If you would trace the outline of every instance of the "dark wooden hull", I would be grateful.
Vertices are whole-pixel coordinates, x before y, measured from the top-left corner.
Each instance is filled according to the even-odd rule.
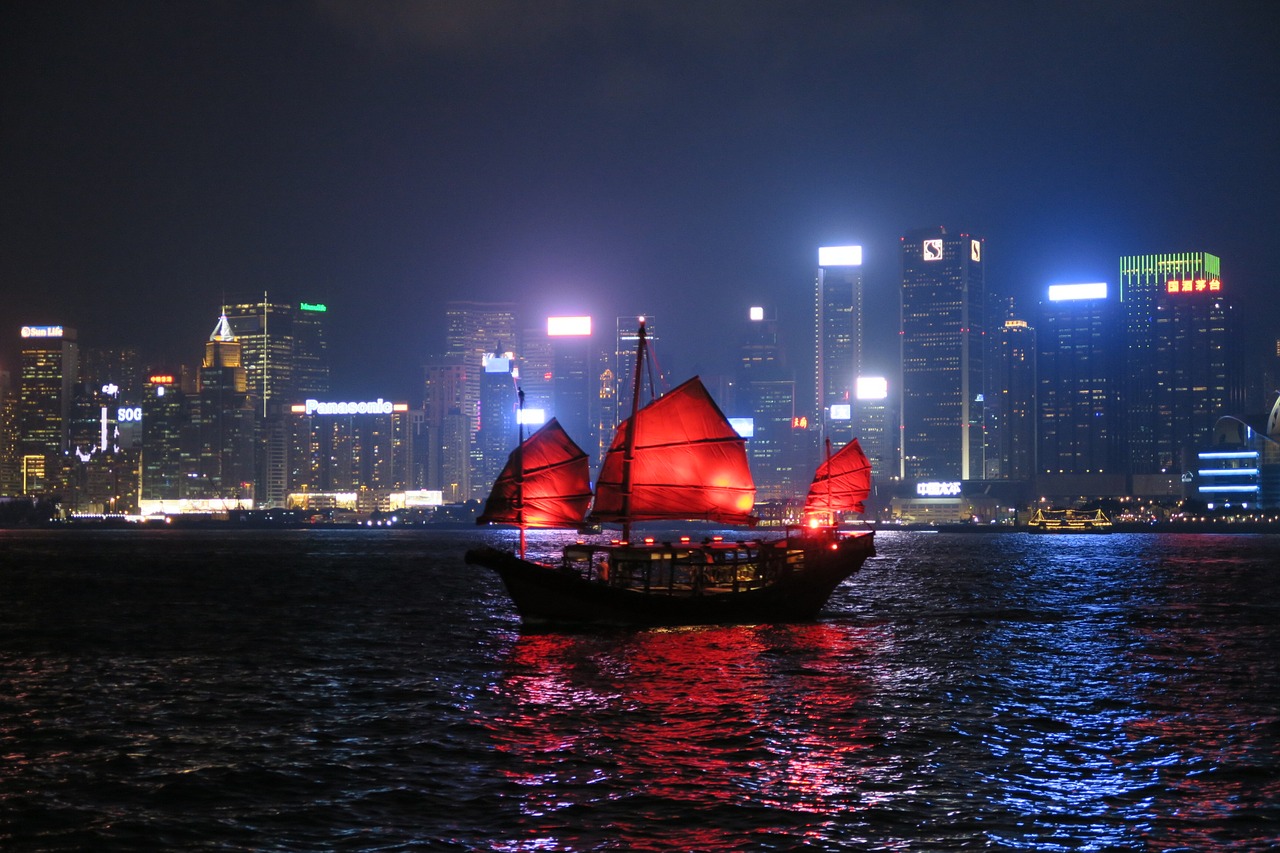
[[[466,551],[465,562],[490,568],[500,576],[523,621],[529,624],[590,624],[632,626],[669,626],[715,624],[754,624],[814,620],[838,585],[858,570],[875,552],[872,532],[831,541],[792,540],[791,547],[804,549],[804,562],[767,585],[754,589],[707,594],[690,592],[674,593],[660,588],[651,591],[608,585],[560,568],[525,560],[509,552],[488,547]]]

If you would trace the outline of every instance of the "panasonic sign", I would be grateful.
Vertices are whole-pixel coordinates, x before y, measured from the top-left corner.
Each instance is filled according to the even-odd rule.
[[[323,402],[312,399],[305,400],[305,415],[343,415],[366,414],[391,414],[395,410],[392,402],[379,398],[375,401],[361,402]]]

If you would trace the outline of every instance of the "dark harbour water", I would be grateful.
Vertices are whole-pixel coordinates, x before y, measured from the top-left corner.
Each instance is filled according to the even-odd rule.
[[[181,850],[1046,850],[1266,850],[1280,845],[1280,536],[1122,535],[1083,537],[882,533],[878,558],[840,589],[818,624],[595,633],[522,633],[496,579],[460,561],[465,546],[507,534],[381,531],[183,532],[0,531],[0,851]]]

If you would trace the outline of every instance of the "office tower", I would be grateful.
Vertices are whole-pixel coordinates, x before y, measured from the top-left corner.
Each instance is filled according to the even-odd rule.
[[[977,480],[983,476],[983,407],[985,312],[984,241],[967,234],[950,234],[943,226],[906,233],[901,242],[902,277],[900,343],[901,351],[901,471],[904,478],[914,480]]]
[[[1014,316],[996,324],[987,358],[986,390],[983,402],[985,440],[985,479],[1031,480],[1035,472],[1036,425],[1036,331],[1027,320]]]
[[[472,486],[486,495],[501,472],[510,453],[520,441],[517,421],[519,372],[512,351],[486,354],[480,392],[480,423],[475,438],[473,457],[475,462]]]
[[[757,305],[749,309],[747,322],[741,340],[735,381],[736,399],[729,413],[750,419],[751,433],[747,440],[746,448],[759,500],[780,501],[797,497],[807,489],[812,473],[811,459],[801,454],[809,445],[798,432],[795,378],[789,368],[775,313]]]
[[[863,318],[862,246],[836,246],[819,248],[815,304],[816,332],[815,410],[820,420],[821,436],[830,439],[835,447],[840,448],[853,437],[854,386],[861,369]]]
[[[1042,474],[1122,474],[1121,371],[1124,335],[1119,301],[1110,293],[1107,283],[1055,284],[1049,288],[1038,319],[1038,401],[1040,429],[1037,469]]]
[[[855,432],[863,451],[871,463],[873,480],[878,483],[894,477],[897,472],[895,450],[896,424],[889,398],[889,386],[887,378],[875,376],[859,376],[855,385]]]
[[[592,346],[592,318],[588,316],[559,316],[548,318],[545,333],[549,346],[550,363],[543,380],[548,380],[550,393],[546,417],[555,417],[571,438],[583,447],[591,447],[596,441],[591,415],[594,370]],[[522,361],[521,384],[527,391],[530,377],[539,375],[539,366]]]
[[[470,449],[471,419],[465,414],[464,403],[468,385],[468,367],[460,361],[456,363],[441,363],[429,364],[426,369],[424,391],[425,426],[427,444],[422,454],[426,461],[426,488],[440,490],[446,502],[452,503],[466,500],[470,494],[471,482]]]
[[[1169,254],[1128,256],[1120,258],[1121,300],[1126,329],[1125,437],[1128,443],[1129,467],[1132,474],[1186,473],[1183,456],[1204,442],[1215,422],[1232,401],[1231,379],[1234,316],[1221,275],[1219,258],[1201,251]]]
[[[187,496],[187,486],[197,469],[198,436],[193,428],[191,398],[183,391],[173,374],[152,374],[144,381],[142,402],[143,454],[141,497],[145,502],[175,502]]]
[[[485,371],[484,363],[488,354],[507,352],[519,353],[521,348],[516,321],[515,303],[496,303],[455,301],[446,304],[446,352],[438,363],[463,365],[465,370],[462,376],[464,384],[459,402],[461,411],[467,420],[466,450],[472,467],[480,465],[481,453],[476,444],[476,434],[480,426],[480,406],[481,388]],[[461,499],[483,499],[491,483],[467,476],[471,486]]]
[[[20,374],[18,394],[18,431],[17,454],[25,493],[45,490],[56,481],[62,457],[69,449],[69,424],[74,387],[79,382],[79,351],[75,330],[69,327],[51,326],[25,326],[21,328]]]
[[[301,399],[324,396],[329,392],[330,372],[327,344],[327,306],[319,303],[271,301],[265,291],[260,301],[239,301],[226,305],[225,312],[230,329],[240,344],[249,392],[255,397],[258,410],[264,417],[273,403],[285,408]]]
[[[334,506],[341,502],[334,493],[366,493],[366,505],[360,508],[385,510],[390,507],[392,492],[409,489],[413,459],[409,404],[377,398],[366,401],[344,402],[309,399],[291,406],[287,420],[287,438],[290,458],[296,461],[289,484],[290,503],[305,501],[310,508]]]
[[[253,400],[248,390],[247,372],[241,361],[241,347],[226,317],[222,315],[205,346],[205,351],[198,377],[199,387],[192,419],[200,437],[194,498],[227,500],[251,507],[254,487],[255,415]]]

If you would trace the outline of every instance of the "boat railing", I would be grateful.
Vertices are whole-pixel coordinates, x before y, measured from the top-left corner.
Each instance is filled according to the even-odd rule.
[[[803,564],[803,552],[773,543],[743,542],[705,542],[700,544],[587,545],[571,546],[565,549],[561,569],[589,581],[601,582],[615,587],[640,590],[649,593],[686,594],[739,592],[766,586]]]

